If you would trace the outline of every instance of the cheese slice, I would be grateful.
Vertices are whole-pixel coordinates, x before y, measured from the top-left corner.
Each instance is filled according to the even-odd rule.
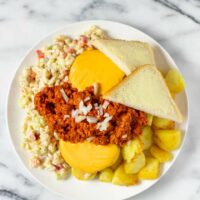
[[[143,42],[137,41],[128,41],[116,39],[96,39],[92,41],[93,45],[102,52],[114,62],[126,75],[129,75],[136,67],[144,65],[149,64],[155,65],[154,54],[153,56],[153,51],[149,44]]]
[[[61,154],[64,159],[71,167],[90,173],[94,173],[111,166],[116,162],[120,154],[120,149],[117,145],[113,144],[105,145],[97,145],[91,142],[76,143],[72,143],[67,141],[60,140],[59,143],[59,147]]]
[[[155,66],[147,65],[142,67],[138,68],[134,71],[119,84],[103,95],[104,99],[123,104],[130,107],[149,113],[156,116],[165,118],[173,120],[177,122],[182,122],[183,117],[177,106],[175,102],[172,98],[168,88],[161,74]]]
[[[81,91],[85,89],[86,87],[91,86],[96,82],[99,87],[99,94],[103,94],[109,90],[123,79],[124,75],[125,75],[123,71],[121,71],[117,65],[100,51],[95,49],[96,50],[91,50],[85,51],[78,56],[76,58],[70,70],[69,79],[72,84],[72,86],[76,88]]]

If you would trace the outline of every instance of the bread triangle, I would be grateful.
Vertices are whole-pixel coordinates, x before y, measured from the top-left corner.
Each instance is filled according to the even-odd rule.
[[[121,70],[125,72],[126,75],[129,75],[136,67],[148,64],[155,65],[153,51],[149,44],[143,42],[135,41],[128,41],[116,39],[96,39],[92,41],[93,45],[102,52],[114,62]]]
[[[153,66],[147,65],[138,68],[134,71],[120,83],[109,91],[103,96],[105,99],[125,105],[151,114],[160,117],[176,121],[177,122],[182,122],[183,118],[181,113],[178,108],[175,102],[172,98],[168,88],[160,72]]]

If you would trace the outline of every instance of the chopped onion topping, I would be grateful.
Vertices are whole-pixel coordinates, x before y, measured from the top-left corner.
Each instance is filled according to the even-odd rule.
[[[80,112],[84,114],[85,116],[87,114],[87,110],[85,106],[84,105],[83,101],[81,100],[79,104],[79,108]]]
[[[84,113],[82,114],[87,115],[87,113],[91,111],[92,107],[92,105],[90,104],[87,106],[85,106],[82,100],[81,100],[79,104],[79,107],[80,113]]]
[[[98,110],[98,115],[101,116],[103,115],[103,109],[101,105],[100,104],[98,108],[97,112]]]
[[[85,98],[84,101],[85,102],[89,101],[90,99],[89,95],[88,97]]]
[[[98,124],[97,122],[96,129],[98,129],[100,130],[102,124],[100,121]]]
[[[69,77],[67,76],[66,75],[63,81],[66,82],[70,81],[69,80]]]
[[[98,119],[95,117],[91,116],[87,116],[87,121],[90,123],[96,123]]]
[[[103,121],[98,123],[96,128],[100,130],[101,131],[107,130],[108,124],[108,123],[112,118],[112,116],[108,116],[110,117],[105,118]]]
[[[87,111],[90,112],[92,108],[92,105],[90,103],[87,107]]]
[[[99,84],[98,83],[94,83],[93,85],[94,91],[94,95],[97,95],[99,91]]]
[[[74,118],[79,114],[79,110],[75,109],[77,110],[72,109],[71,114],[72,118]]]
[[[70,117],[70,115],[64,115],[64,120]]]
[[[127,138],[127,134],[123,135],[122,134],[122,139],[123,139]]]
[[[102,105],[97,106],[99,105],[96,103],[95,102],[94,106],[97,111],[98,115],[98,116],[102,116],[103,114],[103,110]]]
[[[104,116],[105,117],[109,117],[110,116],[109,113],[105,113]]]
[[[103,106],[102,104],[103,109],[106,109],[108,107],[109,103],[108,101],[104,101]]]
[[[83,101],[81,100],[79,104],[79,109],[83,107],[84,105]]]
[[[82,116],[80,115],[75,117],[75,122],[78,123],[86,119],[86,116]]]
[[[112,118],[112,116],[108,116],[110,117],[106,117],[103,122],[109,122]]]
[[[98,103],[94,103],[95,110],[96,109],[98,108]]]
[[[60,89],[60,91],[62,95],[62,96],[66,103],[68,102],[69,98],[66,94],[64,90],[65,89]]]
[[[96,137],[92,136],[90,138],[89,136],[86,140],[89,142],[90,142]]]

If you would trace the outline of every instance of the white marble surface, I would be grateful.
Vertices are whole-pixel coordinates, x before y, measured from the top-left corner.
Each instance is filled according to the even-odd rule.
[[[0,199],[27,200],[62,200],[62,198],[48,191],[33,180],[20,164],[15,155],[10,144],[5,119],[5,104],[10,80],[15,70],[20,59],[31,46],[37,41],[53,30],[74,21],[93,19],[103,19],[119,21],[133,26],[145,32],[161,43],[171,55],[181,70],[186,80],[190,101],[190,117],[191,117],[188,135],[184,148],[175,164],[167,175],[157,184],[148,190],[132,199],[145,200],[150,199],[161,200],[200,200],[200,135],[199,131],[200,109],[200,105],[199,101],[200,97],[200,0],[194,0],[108,0],[37,0],[18,0],[14,1],[8,0],[0,0],[0,107]]]

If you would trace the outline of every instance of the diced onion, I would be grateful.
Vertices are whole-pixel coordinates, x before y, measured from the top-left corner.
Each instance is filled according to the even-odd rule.
[[[123,135],[122,134],[122,139],[123,139],[127,138],[127,134]]]
[[[86,116],[76,116],[75,118],[75,122],[78,123],[86,119]]]
[[[66,103],[68,102],[69,98],[66,94],[64,90],[65,89],[60,89],[60,91],[62,95],[62,96]]]
[[[70,117],[70,115],[64,115],[64,120]]]
[[[105,117],[109,117],[109,113],[105,113],[104,116]]]
[[[103,121],[98,123],[96,128],[100,130],[101,131],[107,130],[108,124],[108,123],[112,118],[112,116],[108,116],[110,117],[106,117]]]
[[[94,107],[97,108],[98,107],[98,103],[94,103]]]
[[[94,95],[97,95],[99,91],[99,84],[98,83],[94,83],[93,85],[94,91]]]
[[[87,116],[87,121],[90,123],[95,123],[99,120],[95,117],[91,116]]]
[[[66,82],[70,81],[69,80],[69,77],[67,76],[66,75],[63,81]]]
[[[75,109],[77,110],[72,109],[71,114],[72,118],[74,118],[79,114],[79,110]]]
[[[92,105],[90,103],[87,107],[87,112],[90,112],[92,108]]]
[[[101,116],[103,115],[103,109],[101,105],[99,106],[97,112],[98,110],[98,115]]]
[[[89,95],[88,97],[85,98],[84,101],[85,102],[89,101],[90,99]]]
[[[108,116],[110,117],[106,117],[103,122],[109,122],[112,118],[112,116]]]
[[[79,104],[79,109],[80,113],[84,113],[82,114],[87,115],[87,113],[91,111],[92,107],[92,106],[90,103],[88,106],[84,106],[83,100],[82,102],[81,100]]]
[[[106,109],[108,107],[109,103],[108,101],[104,101],[103,106],[102,104],[103,109]]]
[[[92,137],[88,137],[86,140],[89,142],[91,142],[94,138],[94,136],[90,136]]]
[[[83,107],[84,105],[83,101],[81,100],[79,104],[79,109]]]

